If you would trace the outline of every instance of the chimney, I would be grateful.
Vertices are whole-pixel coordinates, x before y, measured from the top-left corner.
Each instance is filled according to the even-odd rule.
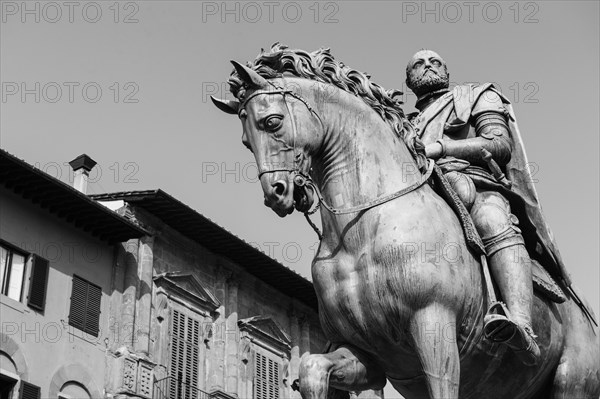
[[[73,187],[84,194],[86,194],[88,181],[89,173],[97,163],[91,158],[87,154],[82,154],[70,162],[69,163],[72,168],[74,172],[74,180]]]

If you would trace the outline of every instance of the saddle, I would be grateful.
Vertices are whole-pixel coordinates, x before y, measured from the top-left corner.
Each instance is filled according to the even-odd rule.
[[[477,255],[485,255],[486,253],[484,245],[474,225],[473,221],[469,212],[451,185],[446,178],[441,168],[435,164],[431,181],[434,189],[448,204],[453,210],[460,221],[467,244]],[[548,299],[556,303],[562,303],[566,301],[566,296],[559,286],[545,269],[540,264],[535,258],[531,257],[532,265],[532,277],[534,290],[538,291],[542,295]]]

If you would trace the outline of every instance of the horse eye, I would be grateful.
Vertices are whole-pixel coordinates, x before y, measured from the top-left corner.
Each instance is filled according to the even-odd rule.
[[[271,132],[275,131],[281,127],[282,121],[282,116],[280,115],[272,115],[268,117],[267,117],[264,123],[265,129],[266,130]]]

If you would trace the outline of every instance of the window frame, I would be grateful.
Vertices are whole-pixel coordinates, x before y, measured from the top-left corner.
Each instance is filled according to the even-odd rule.
[[[0,295],[4,296],[12,300],[22,303],[26,285],[26,278],[30,272],[31,267],[29,265],[32,255],[31,253],[20,248],[0,238],[0,247],[1,247],[8,252],[8,258],[4,266],[5,267],[0,278],[1,283],[0,290]],[[12,268],[13,264],[12,260],[15,253],[23,257],[23,271],[20,283],[20,291],[18,300],[10,296],[9,295],[8,290],[10,286]],[[0,262],[5,262],[5,259],[0,259]]]

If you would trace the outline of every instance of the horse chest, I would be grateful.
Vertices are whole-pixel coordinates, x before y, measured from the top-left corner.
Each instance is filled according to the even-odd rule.
[[[412,312],[408,303],[412,288],[402,286],[401,275],[397,265],[388,264],[377,261],[373,253],[350,254],[340,250],[335,256],[324,258],[317,257],[313,265],[313,278],[316,290],[321,302],[322,309],[330,320],[339,326],[351,324],[355,330],[373,331],[374,323],[385,329],[389,328],[389,320],[398,320],[408,318]],[[398,306],[405,301],[406,306]]]

